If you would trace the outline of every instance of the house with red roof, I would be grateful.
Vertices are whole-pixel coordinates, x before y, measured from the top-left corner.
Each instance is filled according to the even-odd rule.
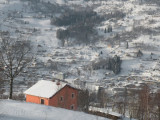
[[[77,110],[78,94],[78,89],[77,89],[66,83],[59,81],[54,81],[40,80],[34,85],[23,93],[26,95],[26,102],[29,102],[38,104],[42,104],[50,106],[59,107],[73,110]]]

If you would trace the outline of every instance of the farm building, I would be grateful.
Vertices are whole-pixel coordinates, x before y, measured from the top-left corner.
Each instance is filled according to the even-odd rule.
[[[58,81],[54,81],[40,80],[34,85],[30,88],[24,92],[26,96],[26,102],[36,103],[38,104],[42,104],[50,106],[59,107],[73,110],[77,110],[78,93],[78,89],[77,89],[66,83]]]

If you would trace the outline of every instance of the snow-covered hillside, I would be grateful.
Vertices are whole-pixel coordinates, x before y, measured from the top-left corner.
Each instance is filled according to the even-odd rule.
[[[87,114],[86,113],[73,111],[60,108],[51,107],[47,106],[34,104],[30,103],[21,102],[10,100],[0,100],[0,120],[98,120],[109,120],[109,119],[96,116]]]
[[[29,68],[29,72],[23,71],[24,74],[15,79],[14,93],[20,93],[25,90],[36,82],[41,79],[51,79],[59,73],[64,73],[66,81],[77,85],[81,85],[94,91],[100,86],[104,87],[107,90],[111,93],[120,92],[114,90],[118,88],[123,88],[131,85],[135,88],[141,87],[141,83],[146,83],[151,86],[153,93],[159,89],[160,59],[159,61],[160,53],[160,37],[159,33],[160,19],[159,6],[156,4],[150,4],[136,0],[129,0],[125,1],[115,0],[92,0],[41,0],[37,3],[30,0],[0,0],[0,31],[9,31],[14,37],[19,33],[25,36],[31,43],[33,49],[34,57],[33,63]],[[89,9],[93,9],[97,14],[105,18],[103,21],[94,27],[97,33],[96,43],[85,45],[73,44],[72,42],[66,43],[62,48],[61,41],[56,36],[56,31],[59,29],[65,29],[69,26],[58,26],[50,24],[50,19],[55,18],[77,8],[81,9],[86,7]],[[98,69],[93,69],[93,64],[98,62],[101,59],[105,59],[116,55],[120,56],[122,61],[121,70],[120,74],[116,75],[111,71],[104,69],[104,66],[98,66]],[[8,84],[6,81],[2,92],[7,95],[8,93]],[[112,26],[113,32],[104,32],[108,26]],[[144,54],[138,58],[137,55],[139,50]],[[116,17],[123,12],[122,16]]]
[[[124,94],[129,93],[137,93],[134,97],[138,97],[138,92],[145,86],[149,87],[150,93],[156,93],[160,88],[160,17],[160,2],[157,0],[151,1],[153,0],[0,0],[0,33],[8,31],[13,39],[19,36],[25,40],[21,41],[31,44],[33,59],[32,63],[25,69],[22,72],[14,81],[13,91],[14,95],[12,96],[24,99],[24,95],[23,92],[34,84],[39,80],[51,80],[54,78],[64,79],[64,80],[81,88],[88,88],[90,93],[93,93],[93,98],[91,102],[97,102],[97,91],[103,89],[107,94],[108,100],[104,106],[109,108],[117,103],[126,101],[124,98]],[[12,112],[6,112],[11,110],[4,107],[11,107],[17,105],[22,105],[22,103],[11,101],[2,101],[4,108],[0,114],[5,119],[7,113],[7,117],[20,114],[20,117],[27,116],[34,111],[25,111],[25,108],[28,109],[27,105],[33,106],[33,110],[39,112],[35,112],[33,118],[42,112],[42,117],[52,117],[51,113],[46,115],[46,112],[35,108],[39,105],[28,104],[24,103],[25,107]],[[0,98],[7,98],[9,93],[9,81],[4,79],[3,84],[0,84]],[[119,74],[117,74],[111,69],[114,56],[118,56],[122,61],[121,66],[121,70]],[[53,111],[59,110],[65,113],[67,110],[55,109],[53,107]],[[50,107],[40,106],[41,108],[51,109]],[[133,96],[131,96],[131,104],[133,101]],[[115,111],[119,111],[115,105]],[[58,119],[62,119],[60,115]],[[118,105],[120,110],[122,108]],[[61,31],[64,35],[60,34]],[[75,114],[79,114],[76,111]]]

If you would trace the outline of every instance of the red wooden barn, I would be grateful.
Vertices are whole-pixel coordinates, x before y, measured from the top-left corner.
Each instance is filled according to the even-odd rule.
[[[36,103],[38,104],[42,104],[50,106],[60,107],[68,109],[77,110],[78,94],[78,89],[75,88],[66,83],[57,81],[52,81],[40,80],[34,85],[23,93],[27,94],[26,95],[26,102]]]

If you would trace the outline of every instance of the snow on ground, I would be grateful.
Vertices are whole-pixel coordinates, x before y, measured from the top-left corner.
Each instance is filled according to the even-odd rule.
[[[56,3],[62,5],[60,4],[65,4],[67,2],[64,0],[43,0],[43,1],[52,3]]]
[[[64,109],[41,105],[29,103],[16,101],[10,100],[0,100],[0,120],[98,120],[109,120],[109,119],[96,116],[87,114],[82,112],[78,112]]]
[[[77,4],[82,5],[84,1],[82,0],[43,0],[43,1],[52,3],[56,3],[61,5],[69,3],[70,4]]]
[[[23,9],[23,4],[21,2],[19,2],[19,0],[12,0],[9,4],[7,4],[8,3],[7,0],[4,0],[4,2],[1,2],[1,4],[0,4],[0,9],[1,11],[8,11],[9,12],[9,11],[19,11]],[[3,0],[2,0],[3,1]]]
[[[123,115],[112,111],[111,109],[100,108],[96,107],[91,107],[90,105],[89,110],[92,111],[98,111],[104,113],[110,114],[118,117],[122,117]]]
[[[105,108],[91,107],[90,105],[89,110],[91,111],[100,112],[108,114],[122,118],[122,120],[135,120],[137,120],[132,118],[130,119],[128,118],[130,117],[123,117],[123,115],[115,112],[113,111],[111,110],[113,109],[107,108],[109,109]]]

